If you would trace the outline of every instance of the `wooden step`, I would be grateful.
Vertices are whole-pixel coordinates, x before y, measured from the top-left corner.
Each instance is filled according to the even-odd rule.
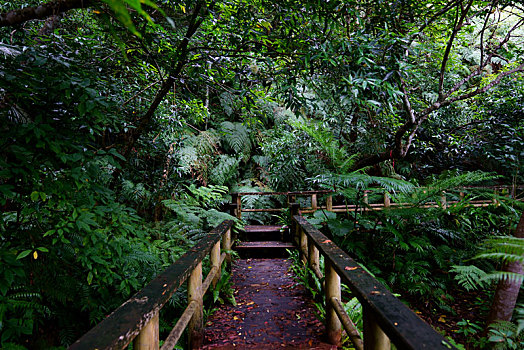
[[[287,226],[273,225],[246,225],[244,229],[247,232],[252,232],[256,233],[261,232],[281,232],[282,229],[287,229]]]
[[[248,225],[244,227],[244,231],[240,233],[239,237],[241,241],[276,241],[278,240],[283,241],[289,241],[289,230],[287,226],[271,225]]]
[[[283,258],[289,256],[287,250],[291,249],[295,249],[295,247],[292,243],[279,241],[243,241],[245,242],[240,242],[235,245],[234,248],[242,259],[251,258]]]
[[[234,247],[237,249],[249,249],[270,248],[295,249],[295,247],[292,243],[279,241],[253,241],[249,242],[240,242]]]

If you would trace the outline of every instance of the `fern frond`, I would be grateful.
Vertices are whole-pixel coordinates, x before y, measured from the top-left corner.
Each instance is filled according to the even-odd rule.
[[[226,155],[220,155],[218,159],[218,163],[216,165],[211,171],[209,177],[210,182],[220,185],[224,185],[237,177],[240,160],[230,156]]]
[[[497,282],[504,281],[508,281],[519,284],[523,282],[524,278],[524,275],[518,273],[503,271],[496,271],[498,272],[493,272],[489,274],[482,278],[482,281],[491,282],[495,281]]]
[[[235,154],[241,155],[244,161],[246,161],[249,159],[252,147],[252,142],[250,136],[250,130],[245,126],[241,123],[234,123],[228,121],[221,123],[222,137],[225,142],[231,149]]]
[[[504,262],[517,262],[524,263],[524,239],[511,236],[501,236],[493,238],[484,241],[487,249],[473,258],[477,259],[493,259]]]
[[[413,191],[415,187],[414,185],[406,181],[398,179],[373,176],[367,175],[362,169],[346,174],[325,174],[319,175],[312,179],[314,183],[318,183],[325,188],[331,188],[335,187],[344,188],[353,188],[360,190],[368,189],[373,185],[382,187],[388,192],[394,192],[392,193],[400,192],[407,193]]]
[[[456,265],[449,271],[456,274],[455,279],[458,283],[460,285],[468,291],[475,290],[480,287],[484,287],[488,285],[486,278],[488,274],[474,265],[470,265],[460,266]]]

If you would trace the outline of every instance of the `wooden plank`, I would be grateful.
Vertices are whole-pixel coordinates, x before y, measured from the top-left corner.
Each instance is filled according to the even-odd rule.
[[[76,341],[69,349],[73,350],[82,349],[106,349],[125,348],[148,322],[153,318],[189,276],[191,272],[211,250],[215,243],[219,241],[222,235],[233,226],[234,222],[230,220],[226,220],[214,229],[204,238],[199,241],[194,247],[190,249],[172,265],[154,279],[146,286],[112,313],[105,319]]]
[[[244,231],[248,233],[257,232],[255,233],[270,232],[279,232],[283,228],[287,228],[286,226],[276,225],[247,225],[244,227]]]
[[[237,249],[246,249],[267,248],[283,248],[292,249],[296,247],[291,243],[278,241],[254,241],[252,242],[242,242],[238,243],[235,247]]]
[[[332,190],[312,190],[310,191],[303,191],[281,192],[240,192],[230,193],[233,195],[235,194],[240,196],[255,195],[301,195],[322,194],[326,194],[335,192]]]
[[[312,240],[324,257],[330,260],[331,264],[342,280],[352,291],[364,307],[369,307],[380,327],[398,348],[415,350],[424,349],[453,349],[454,347],[448,342],[429,325],[421,319],[390,292],[379,282],[369,274],[357,263],[323,234],[312,226],[306,219],[300,216],[293,216],[296,222]]]
[[[262,208],[258,209],[242,209],[241,212],[280,212],[284,210],[284,208]]]

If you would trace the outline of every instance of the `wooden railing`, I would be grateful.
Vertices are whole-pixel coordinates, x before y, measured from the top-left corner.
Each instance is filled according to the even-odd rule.
[[[323,234],[312,226],[303,216],[293,215],[293,227],[296,243],[300,248],[301,257],[316,275],[320,279],[324,278],[324,291],[326,310],[326,333],[331,344],[340,345],[342,330],[343,326],[357,350],[382,350],[391,348],[391,342],[399,349],[454,349],[452,345],[407,307],[380,283]],[[342,302],[341,281],[348,286],[353,294],[361,302],[363,313],[363,341],[353,323],[345,311]],[[324,272],[320,270],[319,257],[321,253],[324,258]],[[298,213],[298,204],[291,207],[294,214]]]
[[[397,203],[392,200],[387,192],[384,191],[380,202],[369,202],[368,197],[369,194],[381,191],[377,189],[375,190],[366,190],[362,191],[362,204],[356,204],[336,203],[332,196],[337,192],[330,190],[296,191],[297,192],[246,192],[232,193],[231,214],[241,219],[242,213],[257,212],[280,212],[290,207],[290,203],[296,203],[299,197],[304,197],[308,198],[309,206],[300,208],[301,213],[311,213],[317,210],[325,210],[335,212],[384,210],[386,208],[391,208],[413,206],[409,203]],[[496,196],[509,197],[520,201],[524,200],[524,193],[521,193],[524,188],[524,186],[512,186],[469,187],[460,188],[456,190],[456,194],[441,192],[439,200],[426,202],[418,206],[423,208],[440,207],[438,206],[447,207],[455,205],[461,202],[464,198],[464,193],[468,190],[485,190],[492,191]],[[286,203],[282,207],[270,208],[243,208],[242,203],[242,197],[246,196],[286,196]],[[499,204],[495,195],[492,199],[484,199],[468,200],[469,205],[479,207]],[[417,188],[418,191],[429,191],[432,189],[426,188]]]
[[[211,285],[215,285],[220,277],[221,266],[225,261],[230,263],[231,236],[232,220],[226,220],[214,229],[181,257],[134,296],[117,309],[109,316],[74,343],[69,349],[121,349],[126,347],[134,340],[134,349],[159,349],[159,311],[169,300],[175,291],[187,280],[188,300],[188,305],[182,315],[165,341],[161,349],[173,349],[187,326],[191,348],[198,348],[202,343],[203,320],[203,296]],[[210,257],[211,270],[203,282],[202,278],[202,261],[208,253]]]

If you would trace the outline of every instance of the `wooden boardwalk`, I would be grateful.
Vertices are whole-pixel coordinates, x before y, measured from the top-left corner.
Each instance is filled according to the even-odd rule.
[[[290,269],[291,263],[288,259],[239,259],[233,263],[232,272],[232,281],[237,306],[224,304],[208,319],[204,333],[204,345],[202,349],[336,349],[337,347],[323,342],[323,325],[317,318],[315,314],[316,309],[304,286],[297,283]]]

